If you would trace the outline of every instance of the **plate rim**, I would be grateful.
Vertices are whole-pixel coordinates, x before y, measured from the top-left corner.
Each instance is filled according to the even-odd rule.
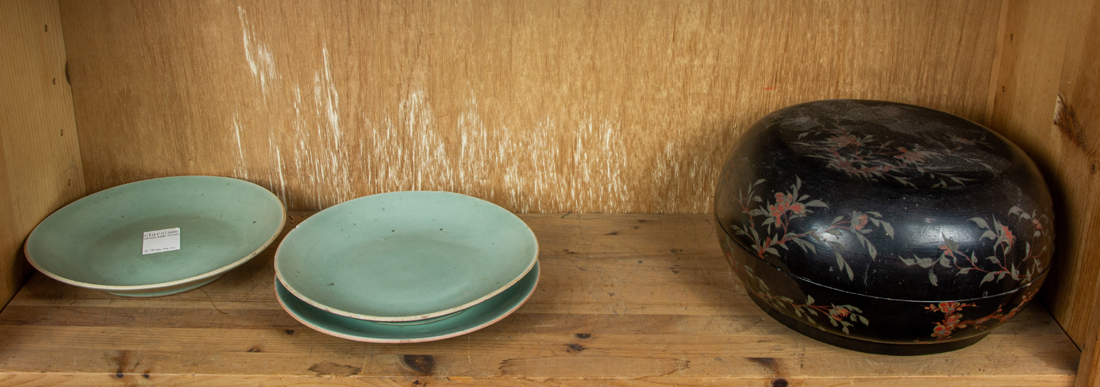
[[[80,198],[56,210],[36,225],[28,235],[23,245],[23,252],[29,263],[37,270],[47,276],[60,282],[79,287],[108,292],[127,292],[134,293],[144,291],[155,291],[165,288],[169,288],[196,282],[223,274],[245,263],[261,253],[268,247],[281,235],[286,222],[287,213],[285,204],[273,193],[260,185],[245,180],[220,176],[208,175],[181,175],[162,177],[140,180],[111,187]],[[279,224],[274,234],[257,249],[238,260],[212,271],[173,281],[142,285],[110,285],[94,284],[75,280],[63,277],[41,267],[34,259],[29,250],[31,245],[30,241],[38,227],[59,212],[88,198],[131,185],[159,180],[182,178],[201,177],[232,180],[258,187],[275,199],[279,206],[281,214]]]
[[[285,312],[301,324],[320,333],[343,339],[360,342],[384,344],[401,344],[420,343],[444,340],[471,333],[492,325],[509,316],[525,304],[535,293],[541,279],[541,268],[536,272],[533,286],[515,306],[486,322],[477,324],[467,329],[442,335],[417,338],[386,339],[349,335],[333,331],[319,326],[300,317],[288,308],[279,293],[278,288],[280,284],[289,291],[287,287],[275,275],[273,287],[277,301]],[[305,304],[310,307],[315,307],[309,303]],[[379,323],[375,321],[363,320],[363,321]],[[327,312],[318,308],[323,314]],[[539,266],[537,260],[535,266]],[[304,300],[298,299],[304,303]]]
[[[276,276],[286,289],[292,293],[295,297],[312,306],[330,313],[359,320],[389,322],[408,322],[432,318],[459,311],[469,308],[493,297],[508,289],[527,275],[538,262],[539,252],[539,245],[538,238],[528,224],[521,219],[513,212],[499,205],[477,197],[449,191],[437,190],[428,190],[424,191],[391,191],[364,196],[343,202],[318,212],[314,216],[323,212],[357,200],[386,195],[395,195],[413,193],[438,193],[457,196],[475,200],[485,203],[508,213],[526,229],[534,244],[534,252],[526,268],[517,276],[496,289],[472,301],[453,307],[428,313],[408,316],[376,316],[346,311],[331,307],[305,296],[286,282],[279,266],[279,259],[286,240],[299,228],[311,220],[312,216],[296,226],[286,236],[276,249],[273,260],[273,264]]]

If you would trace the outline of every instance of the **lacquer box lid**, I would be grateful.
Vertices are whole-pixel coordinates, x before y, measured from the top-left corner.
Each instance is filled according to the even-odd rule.
[[[854,100],[825,100],[792,106],[769,114],[744,133],[730,157],[715,199],[715,212],[721,227],[745,250],[792,276],[838,290],[879,297],[912,300],[961,300],[992,296],[1023,287],[1047,271],[1054,245],[1050,195],[1037,168],[1022,150],[997,134],[973,122],[935,110],[900,103]]]

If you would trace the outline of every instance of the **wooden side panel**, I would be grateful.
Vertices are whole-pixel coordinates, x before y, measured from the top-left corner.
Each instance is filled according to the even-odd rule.
[[[1089,335],[1090,319],[1096,306],[1095,285],[1100,278],[1100,238],[1095,234],[1100,224],[1100,158],[1096,153],[1100,145],[1100,43],[1095,37],[1100,33],[1100,16],[1094,0],[1061,2],[1057,8],[1044,1],[1009,1],[1001,44],[1003,48],[998,79],[994,86],[994,101],[991,125],[1027,150],[1043,171],[1055,199],[1057,238],[1056,261],[1045,289],[1045,300],[1052,313],[1079,346],[1085,347],[1095,334]]]
[[[481,197],[519,212],[708,212],[720,164],[742,130],[759,117],[780,107],[809,100],[843,97],[897,100],[941,109],[983,122],[989,113],[988,96],[1000,9],[998,1],[665,1],[535,2],[489,1],[435,2],[413,1],[197,1],[113,2],[63,1],[61,5],[75,94],[76,113],[89,192],[144,178],[184,174],[208,174],[238,177],[264,185],[282,197],[291,209],[319,209],[363,195],[394,190],[450,190]]]
[[[1073,286],[1063,286],[1065,293],[1056,295],[1058,312],[1072,317],[1067,319],[1070,335],[1081,335],[1079,342],[1082,350],[1077,386],[1100,386],[1100,302],[1100,233],[1100,167],[1100,60],[1100,3],[1093,1],[1083,1],[1074,17],[1064,62],[1054,120],[1054,127],[1057,131],[1060,156],[1056,167],[1060,176],[1068,182],[1065,188],[1067,204],[1069,235],[1064,236],[1072,249],[1066,252],[1074,258],[1068,264],[1060,280]]]
[[[22,242],[36,224],[53,211],[83,194],[84,188],[70,87],[66,80],[64,48],[58,3],[49,1],[0,1],[0,305],[5,304],[23,284],[29,269],[21,255]]]

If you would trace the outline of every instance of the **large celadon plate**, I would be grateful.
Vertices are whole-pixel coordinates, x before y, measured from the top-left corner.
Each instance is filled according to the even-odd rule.
[[[285,221],[285,210],[278,198],[263,187],[237,179],[208,176],[180,176],[144,180],[107,189],[80,199],[51,214],[33,230],[26,241],[25,252],[30,263],[44,274],[64,283],[126,296],[158,296],[172,294],[196,288],[212,281],[263,251],[281,231]],[[180,250],[142,255],[143,232],[180,228]]]
[[[356,341],[379,343],[411,343],[441,340],[473,332],[495,323],[508,316],[526,302],[533,293],[539,279],[539,271],[537,263],[522,279],[504,291],[485,301],[440,320],[428,323],[409,325],[380,322],[356,319],[333,314],[317,308],[297,298],[276,278],[275,285],[277,297],[281,305],[293,318],[312,329],[328,335]]]
[[[297,298],[315,307],[333,314],[363,320],[394,322],[416,321],[446,315],[470,307],[501,293],[526,275],[537,262],[538,247],[535,236],[525,223],[512,213],[487,201],[456,193],[424,191],[404,191],[366,196],[325,209],[304,221],[287,235],[275,254],[275,270],[280,282]]]

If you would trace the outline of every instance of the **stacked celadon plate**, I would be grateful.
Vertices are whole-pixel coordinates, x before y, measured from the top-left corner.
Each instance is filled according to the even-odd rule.
[[[209,176],[180,176],[139,181],[107,189],[73,202],[50,215],[33,230],[26,241],[25,252],[30,263],[44,274],[64,283],[119,295],[145,297],[169,295],[196,288],[213,281],[263,251],[281,231],[285,220],[284,207],[277,197],[262,187],[242,180]]]
[[[363,197],[331,207],[309,218],[289,233],[278,248],[275,259],[276,293],[284,309],[300,322],[323,333],[356,341],[395,343],[439,340],[475,331],[506,317],[526,301],[538,283],[537,241],[531,230],[514,214],[496,205],[473,197],[447,192],[394,192]]]

